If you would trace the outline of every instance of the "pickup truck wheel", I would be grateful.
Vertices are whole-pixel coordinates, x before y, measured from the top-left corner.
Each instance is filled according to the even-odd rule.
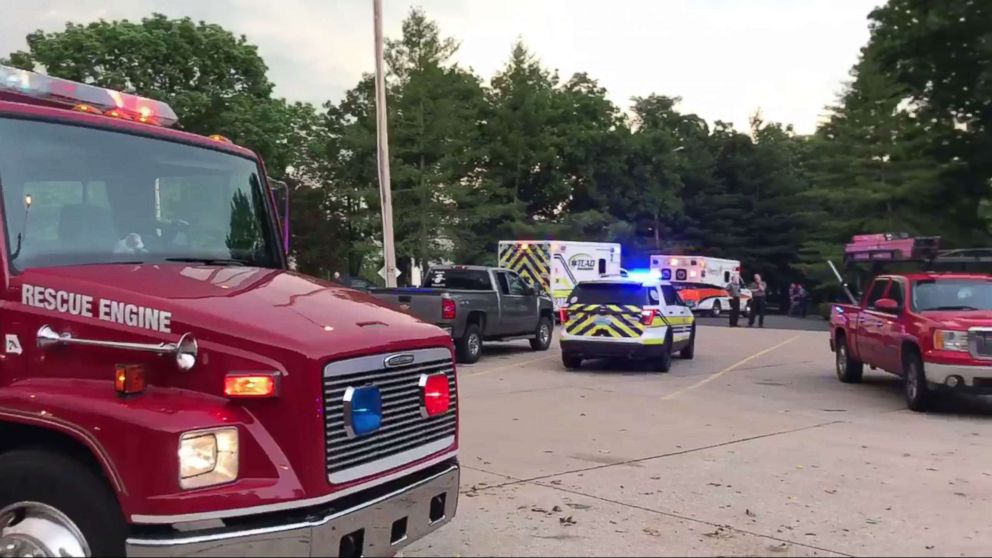
[[[835,359],[835,365],[837,377],[841,382],[848,383],[857,383],[861,381],[863,374],[863,363],[854,359],[850,354],[844,337],[839,337],[836,342]]]
[[[924,412],[930,409],[933,403],[934,395],[929,388],[925,377],[923,363],[917,354],[911,354],[906,356],[904,364],[904,374],[903,381],[905,397],[907,402],[907,406],[912,410],[918,412]]]
[[[580,368],[583,360],[581,357],[564,353],[562,353],[562,362],[565,368],[569,370],[576,370]]]
[[[711,310],[712,317],[719,318],[722,312],[722,307],[720,301],[715,301]]]
[[[534,338],[530,339],[530,345],[533,351],[545,351],[550,347],[552,336],[553,327],[551,319],[543,316],[539,321],[537,331]]]
[[[463,363],[470,364],[477,362],[481,356],[483,342],[480,330],[478,324],[470,324],[467,327],[463,336],[457,343],[458,360]]]
[[[12,450],[0,456],[0,517],[0,556],[123,556],[125,551],[126,528],[122,514],[114,496],[103,478],[79,462],[61,454],[37,449]]]

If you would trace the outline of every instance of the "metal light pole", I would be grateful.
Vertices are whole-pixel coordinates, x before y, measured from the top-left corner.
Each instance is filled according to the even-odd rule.
[[[383,250],[385,262],[385,283],[387,287],[396,287],[396,259],[394,243],[388,144],[387,111],[383,46],[382,15],[381,0],[373,0],[374,8],[374,21],[376,88],[377,142],[377,156],[383,230]]]

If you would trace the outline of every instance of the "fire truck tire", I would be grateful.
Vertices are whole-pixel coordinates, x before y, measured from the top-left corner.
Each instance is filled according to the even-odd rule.
[[[857,383],[861,381],[864,367],[863,363],[853,358],[850,354],[845,335],[840,335],[836,338],[835,361],[835,369],[838,379],[844,383]]]
[[[542,317],[539,321],[535,337],[530,340],[530,345],[533,351],[547,351],[550,346],[552,338],[553,326],[552,320],[547,317]]]
[[[468,325],[461,339],[457,341],[456,346],[457,354],[459,362],[469,364],[476,363],[481,357],[483,341],[481,331],[478,324],[473,323]]]
[[[679,357],[682,359],[690,360],[694,358],[694,352],[696,329],[695,325],[693,325],[691,330],[690,337],[688,344],[680,350]]]
[[[55,540],[61,541],[60,547],[67,556],[74,556],[68,545],[79,545],[91,556],[124,556],[127,528],[117,501],[106,481],[97,473],[79,461],[60,453],[39,449],[16,449],[0,455],[0,542],[4,546],[11,544],[28,545],[11,555],[29,555],[28,551],[35,550],[35,555],[58,556],[60,549],[38,549],[35,544],[27,542],[36,534],[43,545],[50,544]],[[26,537],[16,537],[14,532],[24,532]]]
[[[903,371],[903,380],[904,392],[907,404],[910,409],[917,412],[926,412],[932,407],[935,395],[929,388],[924,372],[923,363],[918,354],[914,351],[904,356]]]

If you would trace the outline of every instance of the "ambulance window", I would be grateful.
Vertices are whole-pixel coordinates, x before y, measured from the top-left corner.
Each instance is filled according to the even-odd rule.
[[[598,272],[601,276],[606,274],[606,260],[602,258],[598,260]]]

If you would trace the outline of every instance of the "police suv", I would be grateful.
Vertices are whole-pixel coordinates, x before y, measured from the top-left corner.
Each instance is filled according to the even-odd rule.
[[[670,369],[673,355],[688,359],[694,358],[695,326],[694,316],[670,283],[654,279],[642,280],[630,278],[607,278],[579,283],[568,297],[568,305],[560,310],[562,326],[561,338],[562,362],[567,369],[578,369],[584,359],[599,358],[615,358],[647,360],[657,371],[666,372]]]

